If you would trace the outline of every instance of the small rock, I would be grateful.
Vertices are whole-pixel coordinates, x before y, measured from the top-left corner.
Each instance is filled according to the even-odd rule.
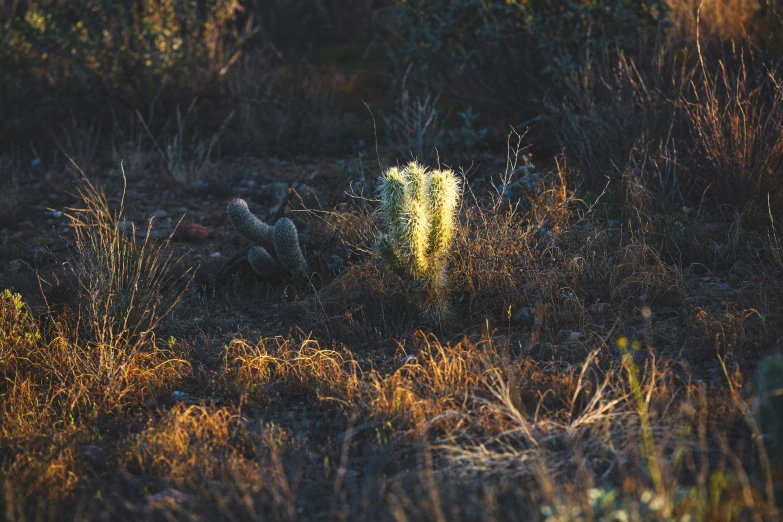
[[[168,217],[170,214],[166,210],[162,209],[156,209],[156,210],[149,214],[148,217],[151,218],[158,218],[160,219]]]
[[[176,229],[176,235],[185,240],[199,240],[208,238],[213,230],[205,226],[193,223],[194,224],[184,224],[180,223]]]
[[[524,307],[514,312],[512,316],[512,320],[516,322],[527,322],[533,320],[535,316],[535,308]]]
[[[222,256],[223,255],[219,252],[214,252],[209,256],[212,258],[218,258]]]
[[[558,331],[558,337],[567,341],[568,342],[574,342],[585,335],[581,332],[576,331],[576,333],[568,330],[562,329]]]
[[[79,448],[79,453],[86,457],[90,459],[98,460],[104,458],[104,452],[102,448],[98,446],[92,445],[86,445]]]
[[[340,256],[336,255],[332,255],[329,262],[327,266],[329,270],[337,270],[346,266],[345,262]]]
[[[189,396],[186,392],[178,391],[174,391],[171,395],[172,400],[176,402],[185,402],[189,400]]]
[[[51,253],[48,248],[40,245],[34,245],[27,248],[24,253],[24,259],[36,266],[54,259],[54,257]]]
[[[345,479],[349,479],[358,476],[358,472],[356,471],[343,468],[338,468],[336,471],[337,475]]]
[[[154,495],[148,495],[146,498],[148,502],[171,502],[179,504],[191,502],[195,501],[195,497],[191,495],[172,488],[168,488]]]

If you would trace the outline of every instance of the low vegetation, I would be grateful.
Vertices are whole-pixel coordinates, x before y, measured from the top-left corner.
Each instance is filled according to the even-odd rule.
[[[783,503],[783,271],[781,101],[782,12],[775,2],[430,0],[72,2],[0,0],[0,505],[0,517],[9,520],[602,520],[780,520]]]

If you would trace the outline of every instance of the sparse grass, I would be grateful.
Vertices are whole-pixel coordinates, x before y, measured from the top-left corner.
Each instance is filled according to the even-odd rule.
[[[54,138],[60,152],[84,171],[91,173],[104,136],[100,121],[96,119],[91,120],[89,124],[85,125],[77,121],[75,114],[71,112],[71,120],[68,125],[63,125],[60,134]]]
[[[234,116],[234,112],[230,113],[223,121],[219,128],[208,138],[201,137],[197,130],[198,126],[194,129],[188,120],[194,112],[197,99],[194,99],[183,116],[178,105],[176,112],[176,119],[173,123],[174,130],[157,138],[152,135],[150,128],[141,115],[137,112],[140,122],[155,146],[160,157],[162,165],[174,181],[185,187],[194,187],[201,183],[205,183],[205,179],[214,174],[214,165],[212,161],[213,150]]]

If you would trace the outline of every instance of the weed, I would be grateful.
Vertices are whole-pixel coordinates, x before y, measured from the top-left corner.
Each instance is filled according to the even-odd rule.
[[[755,82],[750,77],[743,61],[736,73],[731,73],[722,60],[718,65],[718,72],[705,78],[700,84],[692,86],[697,100],[690,102],[682,97],[680,105],[690,121],[696,149],[710,169],[710,173],[701,181],[705,191],[714,185],[716,196],[720,202],[743,202],[755,197],[763,197],[768,194],[777,195],[781,180],[777,177],[783,163],[783,91],[773,75]]]

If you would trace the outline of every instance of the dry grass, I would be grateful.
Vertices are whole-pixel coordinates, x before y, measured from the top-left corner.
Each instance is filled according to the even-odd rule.
[[[780,182],[778,176],[783,160],[783,141],[780,136],[783,129],[783,93],[774,76],[758,79],[750,77],[745,64],[741,63],[737,72],[731,72],[721,60],[718,64],[718,72],[693,87],[697,100],[689,103],[685,98],[680,102],[683,110],[690,120],[695,148],[712,172],[708,175],[701,174],[702,180],[709,185],[702,190],[707,190],[712,184],[720,202],[736,202],[778,193]]]
[[[102,192],[86,181],[79,190],[86,206],[84,212],[71,215],[75,236],[75,250],[71,265],[72,292],[76,295],[69,307],[44,310],[38,319],[18,297],[6,291],[2,298],[2,344],[0,398],[0,439],[6,451],[5,485],[10,499],[20,495],[7,508],[13,510],[13,503],[41,494],[48,498],[62,497],[72,492],[78,481],[79,460],[74,456],[75,446],[94,437],[89,427],[104,415],[144,404],[145,400],[168,389],[189,372],[190,365],[171,348],[161,347],[155,336],[155,328],[176,303],[188,282],[176,283],[171,274],[172,260],[163,247],[147,243],[139,244],[133,235],[128,236],[120,224],[121,214],[111,215]]]
[[[676,48],[685,44],[695,45],[698,39],[703,45],[712,47],[719,46],[726,41],[740,44],[744,42],[760,50],[772,52],[780,45],[780,7],[773,2],[750,0],[667,0],[668,16],[672,26],[668,34],[669,46]]]

